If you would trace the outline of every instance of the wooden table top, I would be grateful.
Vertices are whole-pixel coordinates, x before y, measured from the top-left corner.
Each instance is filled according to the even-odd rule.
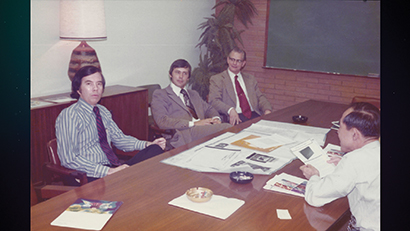
[[[342,198],[319,208],[313,207],[307,204],[303,198],[262,189],[266,182],[276,174],[284,172],[297,176],[304,177],[299,169],[302,164],[300,160],[295,160],[280,170],[269,176],[261,175],[256,175],[253,181],[249,184],[242,185],[231,182],[227,173],[202,173],[161,163],[163,159],[168,158],[224,132],[220,132],[175,149],[130,167],[120,172],[100,179],[31,207],[31,230],[73,230],[69,228],[53,226],[49,224],[78,198],[115,201],[123,201],[123,205],[104,226],[103,230],[248,230],[326,230],[349,209],[347,198]],[[220,219],[172,206],[167,203],[184,194],[187,189],[198,186],[210,188],[217,195],[245,200],[245,204],[224,221]],[[291,116],[301,114],[309,117],[307,125],[330,128],[332,121],[339,120],[347,105],[310,100],[275,112],[263,117],[265,119],[283,122],[291,122]],[[277,217],[276,209],[288,209],[292,220],[281,220]],[[328,135],[326,143],[340,144],[336,133],[333,129]],[[262,118],[258,118],[254,121],[243,123],[227,130],[233,132],[237,132]]]

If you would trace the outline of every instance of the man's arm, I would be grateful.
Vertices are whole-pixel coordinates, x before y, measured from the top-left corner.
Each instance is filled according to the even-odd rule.
[[[223,100],[223,95],[225,86],[223,82],[223,78],[221,74],[217,74],[219,75],[215,75],[210,78],[210,83],[208,100],[211,106],[217,110],[220,113],[224,114],[229,115],[228,112],[230,108],[234,106],[235,105],[229,105],[225,102]]]

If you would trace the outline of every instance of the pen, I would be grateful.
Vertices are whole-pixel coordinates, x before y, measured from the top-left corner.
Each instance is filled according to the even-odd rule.
[[[205,147],[218,149],[230,151],[242,151],[239,149],[233,149],[223,148],[217,147],[206,145]]]

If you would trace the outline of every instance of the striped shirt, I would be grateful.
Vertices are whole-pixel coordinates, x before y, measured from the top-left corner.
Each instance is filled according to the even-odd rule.
[[[56,130],[57,143],[58,147],[57,152],[62,166],[84,172],[90,177],[100,178],[106,176],[109,169],[106,165],[110,165],[109,161],[102,149],[99,142],[98,132],[96,124],[96,116],[93,111],[93,107],[80,98],[76,103],[65,109],[61,112],[57,118],[55,126]],[[104,106],[97,104],[106,130],[108,143],[111,144],[124,151],[142,150],[146,146],[146,141],[141,141],[134,137],[125,135],[118,127],[112,119],[112,115]]]

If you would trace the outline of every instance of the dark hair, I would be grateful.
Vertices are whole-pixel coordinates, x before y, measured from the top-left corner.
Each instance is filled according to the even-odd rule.
[[[346,125],[348,130],[349,130],[353,127],[357,129],[361,132],[364,137],[370,137],[379,138],[380,134],[380,113],[379,109],[375,106],[369,103],[365,102],[356,102],[349,105],[349,108],[353,108],[353,111],[344,117],[343,121]]]
[[[80,96],[77,91],[80,89],[82,78],[93,74],[98,72],[101,74],[103,86],[103,89],[105,89],[105,80],[103,75],[102,74],[100,69],[94,66],[85,66],[81,68],[75,73],[75,74],[72,81],[72,91],[70,95],[73,98],[78,99],[81,97]]]
[[[188,68],[189,76],[188,75],[189,79],[191,75],[191,65],[188,63],[189,62],[183,59],[179,59],[177,60],[176,60],[172,63],[170,68],[169,71],[169,76],[170,74],[172,77],[172,73],[175,68]]]
[[[230,53],[229,54],[233,52],[235,52],[243,54],[243,61],[246,61],[246,52],[238,47],[234,47]]]

